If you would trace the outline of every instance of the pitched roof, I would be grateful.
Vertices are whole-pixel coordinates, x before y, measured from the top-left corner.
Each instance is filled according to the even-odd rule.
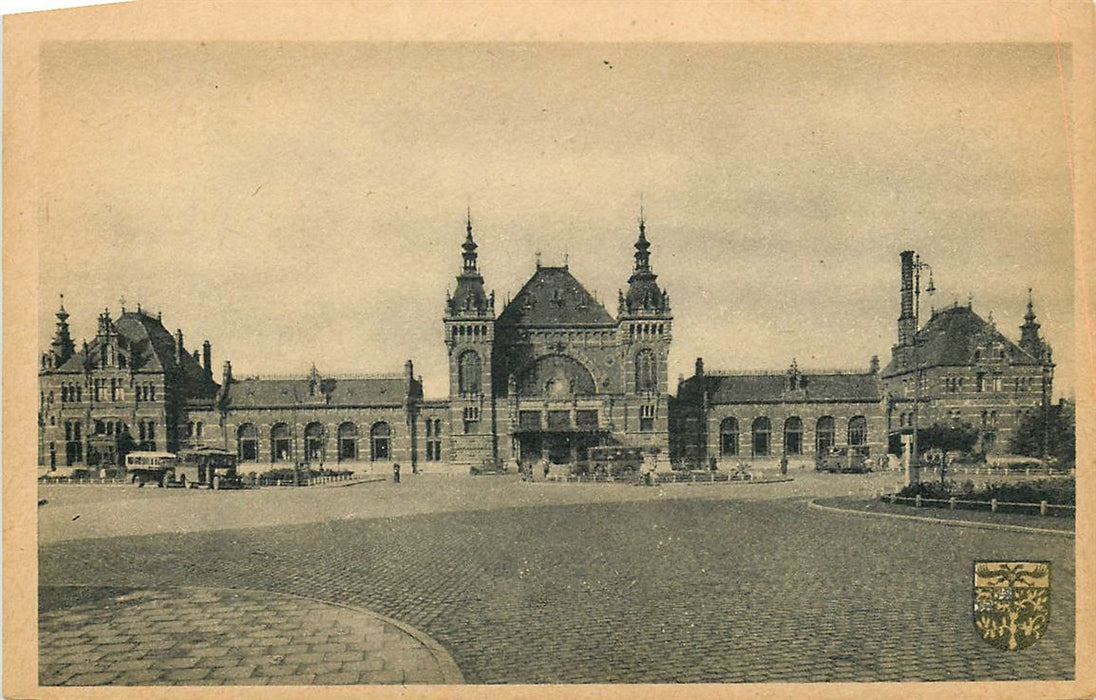
[[[206,373],[201,364],[189,353],[184,351],[181,360],[177,362],[175,352],[175,339],[159,319],[138,311],[124,312],[114,323],[118,336],[119,346],[126,355],[130,369],[139,372],[179,372],[179,379],[184,396],[209,398],[216,394],[218,386]],[[67,360],[57,371],[67,373],[83,373],[89,359],[81,349]],[[87,345],[91,368],[98,367],[100,340],[95,338]]]
[[[505,308],[498,318],[500,324],[527,326],[615,325],[615,320],[606,310],[578,281],[565,267],[540,267]]]
[[[873,374],[835,373],[802,373],[798,375],[801,389],[793,390],[789,389],[789,376],[785,373],[766,373],[762,374],[707,374],[700,377],[692,377],[683,382],[679,397],[687,401],[700,401],[699,385],[707,390],[710,404],[790,403],[835,402],[873,402],[881,400],[882,390],[878,376]]]
[[[225,393],[226,408],[247,408],[268,407],[301,408],[331,406],[342,407],[394,407],[403,405],[409,394],[408,378],[399,376],[390,377],[324,378],[316,381],[309,377],[270,379],[259,378],[231,380]]]
[[[923,367],[970,365],[976,361],[974,353],[991,345],[999,345],[1010,363],[1021,365],[1040,365],[1039,361],[1001,333],[967,306],[955,306],[934,312],[929,321],[916,335],[918,364]],[[907,367],[899,367],[893,357],[883,373],[886,376],[912,368],[912,363]]]

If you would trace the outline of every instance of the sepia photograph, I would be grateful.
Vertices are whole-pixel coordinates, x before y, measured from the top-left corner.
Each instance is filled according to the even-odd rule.
[[[306,5],[272,5],[269,37],[242,27],[258,15],[235,7],[237,34],[189,29],[226,8],[169,22],[178,9],[150,3],[129,32],[108,27],[123,7],[87,9],[27,31],[5,18],[5,107],[5,165],[5,374],[21,381],[5,398],[5,511],[16,498],[27,517],[4,541],[30,564],[13,590],[5,560],[5,609],[21,594],[22,697],[66,697],[77,690],[230,686],[248,697],[325,695],[344,687],[495,685],[556,692],[575,684],[663,693],[721,683],[737,689],[861,693],[893,683],[1026,681],[1032,698],[1091,692],[1079,583],[1087,558],[1075,546],[1089,524],[1083,414],[1091,412],[1091,192],[1091,73],[1092,4],[1016,8],[1047,20],[1041,34],[944,40],[749,34],[646,40],[561,27],[559,36],[474,32],[491,5],[448,6],[448,15],[471,32],[405,34],[314,36]],[[316,4],[329,24],[397,16],[433,5]],[[725,3],[706,11],[738,22],[787,5]],[[11,686],[13,618],[5,619],[6,686]],[[1051,22],[1068,11],[1072,42]],[[11,82],[33,65],[32,83]]]

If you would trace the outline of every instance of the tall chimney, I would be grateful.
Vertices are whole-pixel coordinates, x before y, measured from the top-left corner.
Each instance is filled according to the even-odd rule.
[[[177,365],[181,366],[183,361],[183,356],[185,352],[184,348],[183,335],[181,329],[177,329],[175,335],[175,354]]]
[[[230,361],[226,360],[223,364],[222,383],[222,387],[227,387],[232,380],[232,369]]]
[[[914,313],[914,251],[903,251],[900,256],[901,260],[901,312],[898,321],[898,346],[913,346],[916,331]]]
[[[695,376],[699,377],[704,375],[704,363],[702,357],[697,357],[695,363]]]
[[[207,377],[212,378],[212,354],[210,341],[208,339],[203,342],[203,359],[202,363]]]

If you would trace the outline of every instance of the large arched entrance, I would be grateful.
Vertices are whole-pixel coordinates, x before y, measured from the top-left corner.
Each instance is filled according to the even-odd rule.
[[[597,395],[597,386],[592,374],[581,362],[567,355],[549,354],[538,358],[524,367],[515,377],[515,386],[519,404],[519,424],[515,436],[519,459],[526,464],[546,459],[554,464],[560,465],[585,460],[590,448],[601,444],[604,434],[598,409],[581,406],[580,399]]]

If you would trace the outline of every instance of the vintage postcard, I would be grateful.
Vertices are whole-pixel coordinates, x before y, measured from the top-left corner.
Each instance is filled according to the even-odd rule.
[[[1092,643],[1092,514],[1094,51],[1091,2],[921,5],[808,2],[711,4],[133,3],[5,18],[4,49],[4,597],[4,689],[10,698],[171,697],[543,696],[1082,697],[1096,693]]]

